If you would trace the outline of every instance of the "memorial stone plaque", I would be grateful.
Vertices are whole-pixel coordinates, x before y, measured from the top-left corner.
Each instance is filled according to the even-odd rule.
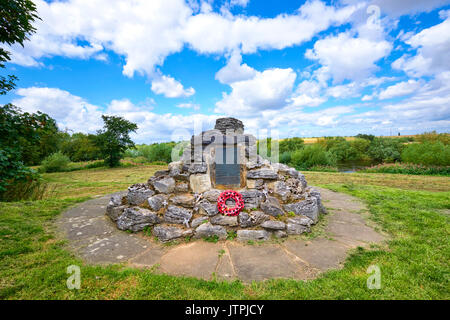
[[[240,185],[240,165],[238,162],[238,150],[237,146],[228,146],[221,148],[217,148],[216,153],[215,176],[215,181],[217,185]]]

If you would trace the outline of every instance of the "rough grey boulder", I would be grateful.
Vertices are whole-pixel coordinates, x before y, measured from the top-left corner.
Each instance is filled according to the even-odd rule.
[[[191,225],[192,228],[195,228],[204,223],[207,223],[208,222],[208,218],[203,216],[201,217],[199,217],[192,220]]]
[[[106,214],[115,222],[122,213],[126,206],[122,205],[122,196],[120,195],[113,195],[110,199],[110,200],[106,208]]]
[[[308,227],[298,224],[294,223],[290,223],[288,222],[286,226],[286,228],[287,234],[292,235],[298,235],[307,232],[311,231],[310,230]]]
[[[222,138],[222,133],[218,130],[213,129],[215,130],[210,130],[204,131],[200,134],[191,136],[191,147],[200,146],[207,146],[215,142],[215,143],[219,142],[215,139],[218,138]]]
[[[157,192],[166,194],[174,192],[175,186],[175,180],[171,177],[164,177],[164,178],[154,181],[153,184],[154,187]]]
[[[113,206],[118,206],[122,205],[122,197],[123,199],[122,195],[118,194],[116,194],[111,197],[109,202],[108,205]]]
[[[311,219],[316,224],[319,218],[319,209],[316,198],[310,198],[305,200],[289,204],[284,205],[284,209],[288,212],[293,212],[297,215],[302,215],[306,216]]]
[[[248,209],[250,209],[257,208],[260,204],[264,197],[263,191],[252,189],[248,190],[243,190],[241,193],[242,196],[244,201],[244,207]]]
[[[288,236],[287,232],[282,230],[277,230],[273,233],[276,238],[284,238]]]
[[[190,210],[172,205],[169,205],[164,215],[164,220],[165,222],[181,224],[188,224],[192,216],[192,210]]]
[[[172,176],[175,179],[179,181],[184,181],[189,182],[189,180],[190,174],[186,172],[183,172],[176,174]]]
[[[307,182],[304,175],[298,172],[298,174],[297,178],[300,182],[303,189],[305,189],[307,186]]]
[[[288,187],[285,182],[281,181],[276,181],[274,185],[274,194],[278,196],[283,200],[281,201],[287,201],[289,198],[291,194],[291,193]]]
[[[262,213],[264,212],[258,211],[253,211],[249,213],[245,212],[241,212],[239,215],[239,222],[241,227],[245,228],[249,227],[256,226],[269,219],[269,215]]]
[[[183,229],[171,226],[161,226],[159,225],[154,227],[152,232],[154,236],[156,236],[160,241],[164,242],[168,241],[185,236],[189,236],[193,233],[192,229],[183,230]]]
[[[261,225],[261,227],[265,229],[276,230],[284,230],[286,227],[285,223],[281,221],[277,221],[270,220],[263,222]]]
[[[237,233],[237,240],[242,241],[247,241],[251,240],[255,241],[262,240],[266,240],[270,238],[270,233],[265,230],[238,230]]]
[[[301,225],[308,227],[309,227],[315,222],[309,218],[305,216],[297,216],[299,217],[288,218],[286,222],[293,223]]]
[[[218,209],[216,204],[210,203],[210,202],[206,200],[201,200],[196,206],[196,208],[198,208],[199,213],[205,215],[209,216],[213,216],[217,214],[218,213]]]
[[[126,207],[126,206],[121,205],[117,206],[108,205],[106,209],[106,213],[111,219],[111,220],[115,222],[120,216],[123,212]]]
[[[187,193],[189,190],[189,184],[185,182],[180,182],[182,183],[177,183],[175,187],[175,192],[180,192]]]
[[[216,203],[221,192],[219,190],[215,189],[212,189],[203,193],[203,198],[211,202]]]
[[[136,184],[134,185],[129,187],[128,189],[128,193],[126,197],[128,204],[133,205],[140,205],[144,203],[150,197],[156,193],[147,186],[149,185],[143,184]]]
[[[267,198],[260,206],[263,212],[272,216],[275,216],[284,215],[284,213],[282,209],[278,200],[279,199],[273,198],[275,197],[268,196]]]
[[[263,166],[263,163],[262,162],[254,161],[249,161],[251,162],[247,162],[246,165],[247,169],[250,169],[248,170],[259,168]]]
[[[155,211],[157,211],[167,206],[168,204],[168,196],[163,194],[157,194],[148,198],[148,203],[151,209]]]
[[[217,225],[215,226],[208,222],[209,223],[206,223],[202,224],[195,229],[195,233],[194,238],[205,238],[209,237],[216,236],[220,239],[226,239],[227,235],[227,232],[225,228]]]
[[[226,131],[231,132],[230,131],[238,134],[242,134],[244,131],[244,126],[241,120],[229,117],[226,118],[220,118],[216,120],[216,123],[214,129],[218,130],[224,135],[228,132]]]
[[[247,188],[252,189],[262,189],[264,185],[264,180],[262,179],[247,179]]]
[[[321,200],[321,196],[320,192],[317,189],[311,188],[309,190],[309,195],[312,197],[316,198],[319,208],[320,213],[326,214],[327,212],[327,211],[323,204]]]
[[[254,179],[267,179],[274,180],[278,178],[278,175],[274,170],[266,168],[261,168],[263,169],[255,169],[247,172],[247,178]]]
[[[210,220],[210,222],[213,224],[227,226],[236,226],[238,225],[238,221],[237,216],[226,216],[220,214],[213,216]]]
[[[206,173],[207,171],[207,164],[203,162],[204,163],[193,163],[189,166],[188,171],[189,173],[193,174],[202,173]]]
[[[182,194],[174,196],[171,198],[170,199],[171,202],[176,205],[188,208],[193,208],[194,204],[194,197],[192,194],[186,193],[187,194]]]
[[[180,161],[175,161],[168,164],[169,175],[172,177],[176,176],[182,173],[182,171],[183,163]]]
[[[154,225],[161,222],[160,218],[153,212],[149,210],[141,208],[127,208],[120,216],[117,221],[117,227],[121,230],[130,230],[134,232],[140,231],[144,229],[145,227]]]

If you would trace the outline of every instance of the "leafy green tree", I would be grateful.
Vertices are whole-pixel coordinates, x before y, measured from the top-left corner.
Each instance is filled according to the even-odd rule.
[[[291,156],[291,163],[299,170],[308,169],[314,166],[336,166],[337,161],[336,156],[332,153],[326,150],[320,145],[318,144],[306,145],[303,149],[295,151]]]
[[[120,163],[120,159],[122,159],[125,151],[129,148],[133,148],[136,146],[129,136],[130,132],[135,132],[139,127],[135,124],[121,117],[113,116],[108,116],[102,115],[104,126],[103,130],[99,130],[98,133],[97,144],[104,159],[106,164],[111,167],[117,167]]]
[[[3,199],[2,194],[6,191],[7,187],[19,181],[34,180],[38,177],[36,172],[26,167],[23,161],[23,154],[27,151],[22,145],[21,141],[27,141],[31,143],[39,143],[38,129],[40,125],[39,121],[40,115],[26,113],[22,113],[18,107],[8,104],[0,108],[0,199]]]
[[[59,133],[57,125],[55,120],[46,114],[39,111],[35,114],[24,113],[24,117],[29,117],[34,122],[33,129],[35,134],[38,139],[29,139],[29,137],[18,137],[20,144],[25,152],[22,152],[22,160],[27,165],[37,165],[45,158],[58,151],[61,139]]]
[[[298,150],[304,147],[304,140],[298,137],[292,137],[294,138],[289,138],[281,140],[279,143],[279,153],[282,154],[286,152],[290,152]]]
[[[369,141],[373,141],[375,138],[375,136],[370,134],[357,134],[355,137],[357,138],[369,140]]]
[[[93,134],[76,133],[69,135],[68,133],[64,133],[64,138],[61,144],[60,148],[62,152],[70,158],[73,162],[83,161],[96,160],[101,158],[101,151],[97,143],[98,136]]]
[[[386,138],[374,138],[369,147],[368,152],[369,155],[373,160],[381,162],[390,162],[399,161],[401,158],[401,153],[403,145],[398,139]]]
[[[27,40],[29,35],[35,32],[35,28],[32,26],[32,22],[39,18],[36,13],[36,5],[30,0],[2,0],[0,3],[0,43],[8,45],[19,44],[23,46],[24,41]],[[5,76],[0,76],[0,95],[3,95],[15,87],[16,76],[12,75]],[[11,59],[10,52],[0,47],[0,68],[5,68],[5,63]]]
[[[440,141],[433,142],[427,141],[423,143],[413,143],[406,146],[403,150],[401,156],[402,161],[410,163],[426,165],[450,166],[450,145],[446,145]]]
[[[350,141],[351,146],[355,149],[358,155],[358,159],[369,159],[368,151],[370,144],[370,140],[358,138],[354,139],[355,140]]]

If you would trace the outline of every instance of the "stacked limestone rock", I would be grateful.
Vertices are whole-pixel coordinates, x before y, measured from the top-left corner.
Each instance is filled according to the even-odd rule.
[[[190,236],[194,238],[215,237],[226,239],[230,231],[237,232],[237,240],[266,240],[273,236],[280,238],[309,232],[311,226],[317,223],[320,214],[325,212],[319,192],[308,186],[304,176],[296,170],[280,163],[272,163],[256,155],[252,158],[248,156],[256,150],[256,139],[252,136],[243,134],[243,125],[239,120],[225,117],[226,121],[218,120],[215,130],[206,131],[192,139],[190,148],[186,149],[180,161],[169,163],[168,170],[156,172],[146,183],[132,185],[128,189],[128,193],[125,197],[113,196],[107,207],[107,214],[121,230],[140,231],[147,227],[152,227],[152,234],[163,241]],[[214,141],[231,138],[235,141],[245,143],[246,160],[244,160],[245,186],[234,189],[242,194],[245,206],[239,216],[224,216],[217,211],[217,200],[222,190],[213,188],[211,180],[212,158],[207,146],[212,146]],[[201,162],[197,162],[192,152],[197,140],[202,147]],[[230,133],[230,127],[235,128]]]

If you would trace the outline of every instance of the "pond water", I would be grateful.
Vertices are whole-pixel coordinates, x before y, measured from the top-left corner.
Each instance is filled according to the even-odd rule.
[[[357,161],[348,161],[338,162],[337,166],[339,172],[348,173],[352,173],[357,171],[357,170],[372,166],[377,164],[379,163],[374,161],[368,160],[361,160]]]

